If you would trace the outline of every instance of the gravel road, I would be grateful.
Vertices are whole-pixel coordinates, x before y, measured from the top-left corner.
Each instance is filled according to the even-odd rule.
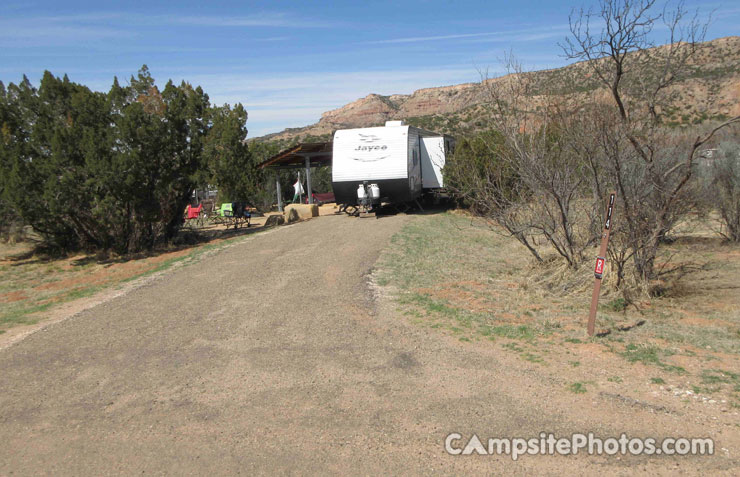
[[[396,312],[391,300],[375,298],[366,277],[391,236],[413,217],[401,215],[378,219],[329,216],[256,234],[197,263],[176,269],[126,294],[49,327],[0,352],[0,475],[209,474],[443,474],[467,472],[506,473],[670,473],[700,468],[730,474],[738,462],[724,456],[682,458],[525,456],[515,463],[507,456],[450,456],[443,450],[444,437],[455,431],[469,437],[474,431],[482,438],[508,436],[536,437],[543,431],[561,434],[592,431],[608,437],[625,432],[635,435],[708,434],[711,424],[691,423],[683,416],[600,397],[569,396],[519,367],[514,359],[484,343],[468,344],[413,324]]]

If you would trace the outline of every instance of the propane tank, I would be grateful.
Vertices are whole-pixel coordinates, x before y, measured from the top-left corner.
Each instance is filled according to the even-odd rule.
[[[363,184],[359,184],[357,191],[357,196],[358,200],[362,202],[366,197],[366,193],[365,188]]]
[[[380,198],[380,190],[378,185],[376,184],[371,184],[370,187],[370,198],[374,201],[378,201]]]

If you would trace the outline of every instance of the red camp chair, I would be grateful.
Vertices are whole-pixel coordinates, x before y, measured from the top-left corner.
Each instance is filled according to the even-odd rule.
[[[199,204],[198,207],[193,207],[189,205],[188,204],[186,215],[186,219],[191,220],[189,219],[194,219],[198,218],[202,210],[203,206],[202,204]]]
[[[206,214],[202,204],[199,204],[198,207],[193,207],[190,205],[188,205],[186,210],[185,217],[186,221],[189,225],[197,227],[201,227],[205,224]]]

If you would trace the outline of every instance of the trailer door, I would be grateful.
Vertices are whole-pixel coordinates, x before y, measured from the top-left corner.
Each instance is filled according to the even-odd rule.
[[[422,180],[423,188],[440,188],[444,187],[442,173],[442,169],[445,163],[444,137],[440,136],[436,137],[421,137],[421,156]]]

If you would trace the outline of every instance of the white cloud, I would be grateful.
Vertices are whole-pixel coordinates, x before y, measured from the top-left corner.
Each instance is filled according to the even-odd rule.
[[[334,25],[325,21],[315,19],[299,17],[282,12],[266,12],[245,16],[161,16],[160,21],[172,24],[181,24],[205,26],[230,27],[272,27],[295,28],[328,28]]]
[[[9,47],[62,46],[70,44],[75,44],[85,41],[119,38],[132,35],[132,32],[117,28],[106,26],[67,23],[54,20],[41,20],[37,21],[27,20],[1,19],[0,24],[0,46]]]
[[[0,45],[6,47],[66,46],[97,40],[121,38],[139,35],[138,29],[142,27],[187,27],[256,28],[260,27],[279,28],[327,28],[334,25],[321,20],[299,17],[283,12],[263,12],[245,16],[219,16],[153,15],[119,12],[92,12],[86,13],[51,16],[47,15],[27,16],[8,16],[0,17]],[[275,36],[259,39],[255,41],[279,41],[289,39],[285,36]]]
[[[411,93],[416,89],[478,81],[480,77],[475,68],[471,65],[437,69],[354,71],[289,75],[277,73],[256,74],[250,73],[221,75],[215,74],[188,76],[187,80],[194,84],[201,85],[211,98],[212,103],[217,104],[242,102],[249,113],[248,127],[251,137],[279,131],[287,127],[307,126],[319,120],[322,113],[341,106],[373,93],[386,95]]]
[[[567,31],[567,25],[552,26],[504,31],[458,34],[453,34],[433,36],[411,37],[369,41],[364,44],[388,44],[411,43],[448,40],[459,40],[480,39],[477,41],[530,41],[538,39],[548,38],[555,34],[560,34]],[[490,37],[497,38],[492,40],[487,39]]]
[[[260,42],[274,42],[287,41],[291,39],[291,37],[287,36],[275,36],[277,37],[256,38],[251,41]]]
[[[456,39],[480,37],[485,36],[497,35],[500,33],[494,32],[488,32],[486,33],[462,34],[455,34],[435,36],[413,37],[399,38],[383,40],[377,40],[365,42],[367,44],[386,44],[409,43],[432,41]]]
[[[508,34],[493,38],[483,38],[470,40],[469,43],[507,43],[512,44],[542,40],[566,36],[568,33],[567,27],[562,29],[554,29],[550,31],[538,33],[518,34]]]

